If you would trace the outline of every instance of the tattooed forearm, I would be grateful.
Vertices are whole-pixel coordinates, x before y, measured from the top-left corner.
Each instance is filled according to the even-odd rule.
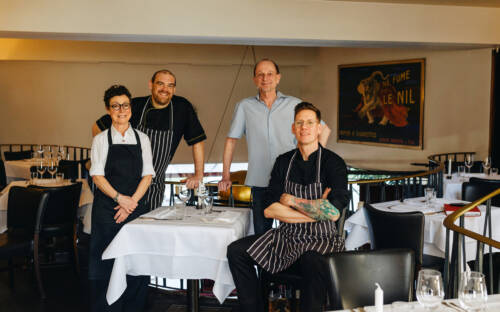
[[[335,221],[339,216],[339,212],[335,206],[334,206],[326,199],[309,200],[297,198],[295,197],[293,200],[293,208],[294,208],[315,220],[320,221],[327,220],[331,220]]]

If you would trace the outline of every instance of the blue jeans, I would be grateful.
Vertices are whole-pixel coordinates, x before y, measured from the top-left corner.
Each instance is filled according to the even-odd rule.
[[[256,235],[260,235],[272,228],[273,219],[269,219],[265,217],[263,212],[266,207],[267,209],[266,200],[266,195],[267,187],[251,187],[252,199],[253,222],[254,226],[254,231]]]

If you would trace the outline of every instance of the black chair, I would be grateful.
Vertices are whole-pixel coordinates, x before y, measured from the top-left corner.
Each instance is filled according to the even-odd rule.
[[[297,290],[301,288],[302,279],[300,274],[286,270],[278,273],[272,274],[262,270],[260,272],[260,283],[264,302],[264,306],[268,306],[268,296],[271,289],[271,284],[282,285],[287,285],[291,287],[291,292],[292,296],[291,303],[291,312],[297,311],[297,303],[295,295]],[[339,236],[345,239],[344,226],[346,216],[347,208],[341,210],[340,218],[336,222],[337,231]]]
[[[375,283],[379,283],[384,292],[384,302],[389,303],[396,301],[412,301],[414,277],[415,273],[414,253],[411,249],[388,249],[388,250],[364,251],[358,251],[338,253],[329,256],[328,261],[331,279],[331,284],[329,296],[330,300],[330,309],[352,309],[358,307],[369,306],[374,304],[374,297]]]
[[[13,152],[5,151],[4,154],[4,158],[6,161],[17,160],[30,159],[32,156],[32,151],[30,150],[26,150],[28,151],[19,151]]]
[[[13,186],[9,191],[7,217],[8,232],[0,235],[0,259],[4,259],[8,260],[9,268],[9,275],[11,287],[14,287],[14,257],[29,257],[34,259],[34,265],[38,287],[41,297],[45,297],[41,279],[38,255],[38,251],[34,242],[38,240],[38,229],[37,225],[41,214],[47,206],[49,195],[48,193],[37,189],[33,189],[17,186]]]
[[[7,185],[7,181],[5,167],[3,160],[0,160],[0,191]]]
[[[424,229],[425,221],[425,215],[421,212],[394,213],[378,210],[369,204],[365,204],[365,212],[368,222],[371,240],[371,245],[372,249],[380,249],[405,248],[413,250],[415,257],[416,273],[424,265],[423,260]]]
[[[67,179],[71,179],[73,180],[78,178],[78,167],[79,161],[65,160],[60,160],[59,163],[58,172],[63,173],[64,173],[64,177]]]
[[[47,258],[53,258],[56,261],[44,263],[47,265],[59,265],[68,263],[60,263],[55,256],[55,251],[62,249],[72,254],[73,261],[76,273],[80,275],[80,270],[77,243],[77,215],[82,185],[80,181],[66,186],[57,187],[29,186],[32,188],[44,191],[50,194],[46,209],[42,212],[38,226],[40,239],[40,248],[44,248]],[[62,244],[57,244],[59,240]],[[37,247],[36,241],[35,248]]]
[[[474,201],[483,197],[499,188],[500,188],[500,180],[488,179],[483,179],[471,177],[468,182],[464,182],[462,185],[462,200],[469,201]],[[490,203],[494,206],[500,206],[500,195],[492,198]]]

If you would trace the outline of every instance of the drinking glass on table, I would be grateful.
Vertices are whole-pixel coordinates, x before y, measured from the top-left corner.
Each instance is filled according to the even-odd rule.
[[[43,161],[39,161],[41,162],[37,165],[37,172],[40,179],[43,179],[43,176],[46,170],[46,166],[45,168]]]
[[[464,163],[465,165],[468,169],[468,173],[472,172],[471,171],[472,166],[473,168],[473,163],[474,159],[473,154],[468,154],[465,159]]]
[[[57,171],[57,165],[55,161],[51,160],[49,163],[49,165],[47,169],[50,174],[51,174],[51,178],[54,179],[54,176]]]
[[[491,167],[491,157],[487,156],[482,163],[484,173],[487,175],[489,175],[489,170]]]
[[[210,214],[212,213],[213,201],[213,197],[209,195],[205,196],[204,196],[203,200],[204,208],[204,213],[206,214]]]
[[[466,271],[461,273],[461,277],[459,285],[458,296],[459,301],[461,306],[469,311],[481,311],[484,307],[487,301],[487,292],[484,274],[478,272],[470,271]]]
[[[444,291],[442,277],[440,272],[435,270],[427,269],[423,269],[418,272],[416,295],[418,302],[424,307],[426,311],[430,311],[439,307],[444,297]]]
[[[458,166],[458,175],[460,180],[464,180],[463,179],[465,172],[465,166]]]
[[[175,186],[175,192],[178,198],[183,202],[184,206],[185,208],[186,206],[186,204],[190,197],[190,191],[185,184],[180,184]]]
[[[434,188],[430,187],[426,187],[424,190],[425,198],[425,204],[426,206],[430,206],[433,200],[435,199],[436,195]]]
[[[498,168],[491,168],[491,174],[494,175],[498,175]]]

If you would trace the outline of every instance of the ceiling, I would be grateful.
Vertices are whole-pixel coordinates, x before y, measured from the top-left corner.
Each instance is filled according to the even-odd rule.
[[[326,0],[329,1],[339,1],[362,2],[387,3],[406,4],[414,4],[437,5],[445,5],[460,6],[483,7],[500,7],[500,0]]]

